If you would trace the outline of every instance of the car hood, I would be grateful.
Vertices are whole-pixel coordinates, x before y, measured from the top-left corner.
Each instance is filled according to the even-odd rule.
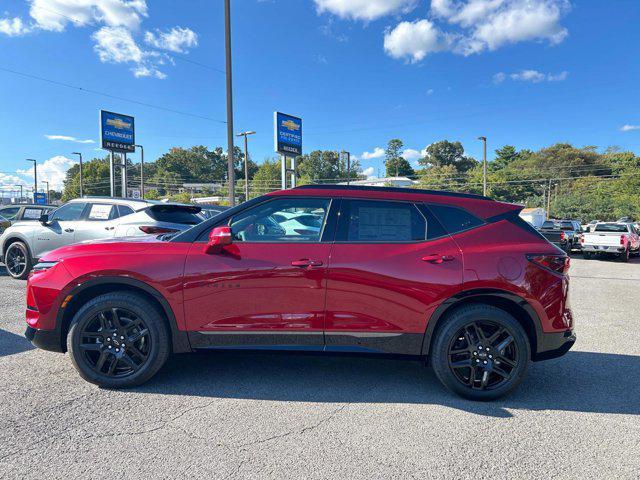
[[[150,236],[116,238],[112,239],[105,239],[97,241],[91,240],[62,247],[48,252],[41,257],[40,261],[58,261],[63,259],[81,255],[85,255],[119,253],[127,253],[138,252],[146,250],[152,246],[163,242],[156,237],[158,236],[148,235]]]

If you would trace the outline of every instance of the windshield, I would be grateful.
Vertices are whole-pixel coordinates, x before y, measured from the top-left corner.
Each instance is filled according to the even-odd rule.
[[[598,224],[595,229],[595,232],[608,232],[627,233],[627,225],[621,224],[605,223],[603,224]]]

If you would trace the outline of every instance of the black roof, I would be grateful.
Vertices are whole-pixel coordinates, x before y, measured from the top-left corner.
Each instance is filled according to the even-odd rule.
[[[367,186],[353,185],[318,184],[317,184],[310,184],[301,186],[295,188],[300,189],[327,189],[351,191],[384,191],[394,193],[408,193],[423,194],[445,196],[466,198],[479,199],[491,201],[495,201],[492,199],[481,195],[455,192],[435,190],[419,189],[412,188],[392,187]]]

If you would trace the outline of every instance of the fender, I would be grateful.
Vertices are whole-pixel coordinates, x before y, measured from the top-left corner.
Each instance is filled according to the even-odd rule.
[[[543,335],[540,318],[532,306],[523,298],[511,292],[497,289],[474,289],[460,292],[444,301],[438,306],[429,319],[424,336],[422,347],[422,355],[428,355],[433,334],[440,320],[449,309],[454,307],[475,297],[489,297],[500,298],[511,301],[519,306],[528,316],[535,329],[535,337],[532,341],[536,347],[536,351],[541,351],[543,347],[542,343]]]
[[[175,315],[169,303],[162,294],[153,287],[142,281],[128,277],[108,276],[103,276],[90,279],[78,285],[66,294],[75,297],[85,290],[94,287],[102,285],[111,284],[121,285],[136,288],[142,290],[151,295],[159,302],[168,320],[171,332],[173,352],[180,353],[191,352],[192,350],[187,333],[178,329]],[[65,311],[59,308],[56,319],[56,328],[62,329],[62,322]]]

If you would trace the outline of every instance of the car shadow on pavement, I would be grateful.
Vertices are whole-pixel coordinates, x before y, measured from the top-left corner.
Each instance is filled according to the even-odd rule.
[[[24,336],[16,334],[0,329],[0,357],[6,356],[34,349],[35,348]]]
[[[628,414],[640,414],[640,383],[635,380],[640,377],[640,356],[574,351],[561,358],[544,362],[531,364],[527,378],[513,394],[501,400],[483,403],[464,400],[445,390],[430,369],[424,367],[422,362],[406,360],[298,354],[217,352],[173,356],[157,376],[136,391],[149,393],[244,399],[301,402],[370,403],[400,403],[434,405],[443,405],[481,415],[496,417],[512,417],[510,410],[558,410],[580,412]]]

